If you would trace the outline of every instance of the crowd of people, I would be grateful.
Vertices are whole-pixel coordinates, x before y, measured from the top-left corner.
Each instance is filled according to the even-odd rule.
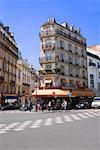
[[[69,104],[68,103],[66,99],[65,101],[65,99],[61,101],[61,100],[56,101],[54,100],[50,100],[46,101],[42,99],[40,100],[36,100],[38,101],[33,102],[30,100],[25,99],[25,103],[21,106],[20,110],[22,110],[27,111],[27,110],[31,111],[32,109],[37,112],[38,111],[42,111],[43,112],[45,110],[51,111],[52,109],[52,111],[57,110],[65,110],[66,112],[67,109]]]

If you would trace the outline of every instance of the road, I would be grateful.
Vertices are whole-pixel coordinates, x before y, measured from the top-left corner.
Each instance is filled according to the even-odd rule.
[[[0,150],[99,150],[100,146],[100,110],[94,110],[90,109],[92,110],[72,110],[65,112],[38,112],[28,112],[12,111],[8,111],[0,112]]]

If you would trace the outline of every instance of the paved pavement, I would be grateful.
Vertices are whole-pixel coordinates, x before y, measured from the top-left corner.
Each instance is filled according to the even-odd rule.
[[[82,110],[76,111],[78,110],[73,110],[66,112],[38,112],[40,113],[34,112],[28,112],[12,111],[8,111],[0,112],[0,149],[3,150],[68,150],[99,150],[100,142],[100,111],[98,110],[94,110],[90,109],[92,110]]]

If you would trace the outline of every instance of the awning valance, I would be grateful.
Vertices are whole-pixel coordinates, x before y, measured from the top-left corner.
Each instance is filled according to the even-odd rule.
[[[35,90],[32,94],[32,96],[50,96],[53,97],[51,96],[63,97],[67,97],[69,92],[70,91],[58,89],[44,89],[42,90]]]
[[[51,83],[51,80],[45,80],[44,83]]]

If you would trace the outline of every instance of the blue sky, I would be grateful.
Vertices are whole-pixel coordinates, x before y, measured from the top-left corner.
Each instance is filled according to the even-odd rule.
[[[59,23],[66,21],[72,24],[81,28],[82,35],[87,39],[87,42],[88,46],[100,43],[100,0],[0,0],[0,21],[2,21],[5,25],[9,25],[10,27],[10,31],[14,32],[16,41],[18,45],[18,47],[22,53],[23,57],[28,59],[28,60],[34,67],[38,69],[39,67],[40,43],[39,36],[40,26],[47,21],[48,18],[53,17],[57,19],[55,20]]]

